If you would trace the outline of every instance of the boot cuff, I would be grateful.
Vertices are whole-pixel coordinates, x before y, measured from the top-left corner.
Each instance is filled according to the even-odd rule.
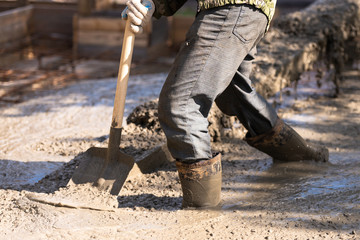
[[[176,160],[176,164],[179,174],[183,177],[189,179],[200,179],[205,177],[208,176],[214,175],[220,172],[221,172],[221,154],[219,153],[213,158],[209,160],[203,160],[199,162],[193,163],[190,164],[177,161]]]

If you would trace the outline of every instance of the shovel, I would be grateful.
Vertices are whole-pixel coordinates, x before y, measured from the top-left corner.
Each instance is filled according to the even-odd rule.
[[[76,184],[91,183],[99,189],[101,190],[108,191],[113,195],[118,195],[128,175],[134,164],[134,158],[120,151],[120,145],[123,119],[126,93],[130,70],[135,37],[134,33],[130,29],[130,21],[127,20],[126,24],[119,69],[114,104],[112,120],[109,138],[108,148],[104,148],[92,147],[85,152],[83,160],[75,171],[69,183],[70,184]]]

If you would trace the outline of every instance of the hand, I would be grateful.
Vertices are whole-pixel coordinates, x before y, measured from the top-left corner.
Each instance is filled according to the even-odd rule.
[[[127,6],[122,13],[122,18],[125,19],[129,19],[131,23],[130,26],[131,26],[131,30],[136,34],[144,32],[143,31],[143,27],[150,21],[153,14],[155,10],[155,5],[152,0],[130,0],[126,2]]]

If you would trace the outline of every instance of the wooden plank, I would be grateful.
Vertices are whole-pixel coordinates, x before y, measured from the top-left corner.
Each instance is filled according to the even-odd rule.
[[[78,51],[77,53],[80,58],[84,57],[87,58],[98,59],[102,59],[118,61],[121,55],[121,46],[113,46],[115,47],[100,45],[88,45],[82,44],[78,46]],[[133,58],[135,61],[143,59],[147,54],[147,48],[141,47],[135,47],[134,50]]]
[[[78,28],[82,31],[92,31],[97,30],[112,31],[123,32],[125,29],[125,24],[126,22],[120,18],[114,18],[94,17],[86,17],[88,18],[83,17],[79,17],[78,22]]]
[[[123,37],[124,36],[123,32],[119,32],[99,31],[83,31],[81,30],[77,32],[77,36],[78,44],[93,45],[114,46],[120,46],[122,45]],[[147,47],[149,43],[149,36],[146,34],[141,34],[136,36],[135,42],[135,46],[143,47]]]
[[[112,7],[113,1],[114,0],[95,0],[95,10],[97,11],[106,10]]]
[[[103,30],[108,31],[119,31],[123,32],[125,29],[126,22],[122,19],[120,17],[118,18],[103,17],[95,16],[97,17],[94,16],[90,17],[79,17],[78,20],[78,28],[83,31]],[[151,33],[152,27],[151,21],[144,29],[144,33]]]
[[[21,7],[9,10],[2,12],[0,12],[0,18],[6,16],[10,15],[15,16],[13,15],[17,16],[25,14],[32,11],[33,10],[33,6],[31,5],[27,5],[29,6]]]
[[[78,33],[78,43],[81,44],[103,45],[112,46],[120,46],[122,42],[123,34],[124,33],[118,32],[97,31],[81,31],[81,29]]]
[[[19,23],[8,26],[0,27],[0,43],[5,43],[10,41],[15,40],[22,38],[24,38],[26,35],[28,30],[26,24],[22,23]]]
[[[17,0],[17,5],[20,6],[24,6],[28,5],[28,0]]]
[[[31,23],[32,28],[33,32],[42,37],[47,37],[51,36],[55,34],[59,36],[64,36],[71,40],[72,38],[73,16],[76,12],[76,8],[72,5],[68,5],[62,6],[64,5],[53,4],[55,5],[35,5],[34,12]]]
[[[94,0],[78,0],[78,12],[81,16],[85,16],[90,15],[92,10],[94,6]]]
[[[33,11],[33,6],[29,5],[30,6],[16,8],[2,12],[0,12],[0,20],[1,24],[0,27],[4,26],[5,25],[20,21],[28,21]]]
[[[26,14],[22,15],[12,15],[0,17],[1,24],[0,27],[1,28],[5,26],[10,26],[8,25],[14,24],[19,22],[23,22],[26,23],[30,17],[30,16],[27,15]]]
[[[85,57],[102,57],[116,59],[120,56],[126,21],[121,20],[119,11],[119,17],[103,16],[87,16],[87,17],[76,15],[74,16],[73,25],[74,32],[73,35],[74,56]],[[135,49],[142,49],[139,55],[144,56],[147,48],[150,44],[151,33],[152,27],[149,23],[148,26],[143,33],[136,36],[135,41]],[[136,51],[134,55],[136,59]]]
[[[29,5],[31,6],[22,7],[10,10],[0,13],[0,23],[1,21],[0,30],[0,43],[3,44],[8,43],[6,42],[16,41],[22,38],[25,38],[28,33],[28,22],[32,14],[33,10],[33,6]]]

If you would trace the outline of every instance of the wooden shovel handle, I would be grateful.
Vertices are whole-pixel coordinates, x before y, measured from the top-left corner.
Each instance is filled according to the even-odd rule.
[[[123,117],[124,115],[125,101],[127,90],[128,81],[130,73],[130,69],[132,58],[134,45],[135,35],[130,28],[130,22],[131,21],[127,20],[125,30],[122,48],[121,58],[120,61],[118,75],[117,84],[114,102],[113,114],[112,118],[112,122],[111,126],[114,128],[122,128]]]

